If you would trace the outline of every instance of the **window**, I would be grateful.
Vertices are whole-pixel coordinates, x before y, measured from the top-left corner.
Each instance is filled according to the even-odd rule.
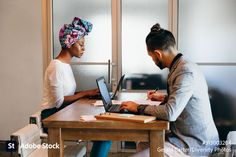
[[[147,54],[145,42],[145,38],[149,31],[151,26],[157,22],[161,23],[164,28],[168,28],[168,20],[170,19],[168,14],[169,4],[170,1],[162,0],[135,1],[133,0],[119,0],[115,1],[109,0],[69,0],[71,1],[63,0],[51,0],[47,1],[43,0],[43,7],[50,9],[44,9],[48,12],[44,21],[46,24],[47,32],[52,34],[52,50],[50,50],[50,42],[44,51],[51,51],[54,59],[58,55],[61,49],[58,37],[59,30],[63,24],[70,23],[75,16],[77,16],[92,22],[94,26],[92,31],[86,38],[86,52],[80,60],[74,58],[72,66],[76,78],[77,83],[82,82],[87,82],[78,86],[78,90],[89,88],[93,84],[94,86],[95,79],[102,75],[108,76],[106,78],[114,82],[113,87],[116,87],[116,84],[123,72],[129,79],[133,77],[144,77],[148,78],[149,76],[160,77],[166,76],[167,71],[161,72],[155,65]],[[108,65],[107,61],[111,59],[111,75],[108,74]],[[131,55],[133,59],[133,62],[127,62],[127,58],[130,58]],[[135,38],[137,32],[140,38]],[[134,68],[138,63],[140,68]],[[128,25],[133,25],[131,26],[136,29],[131,29]],[[47,38],[48,42],[50,36],[47,33]],[[134,13],[134,9],[139,10],[138,12]],[[52,21],[50,17],[50,11],[52,14]],[[89,81],[85,78],[89,78],[92,82]],[[47,25],[52,25],[52,28],[51,28]],[[129,86],[132,89],[136,87]],[[118,37],[122,35],[122,39]],[[82,76],[81,74],[85,75],[87,76]]]
[[[161,71],[154,63],[147,53],[145,39],[149,32],[151,27],[156,23],[160,23],[163,28],[168,29],[168,1],[164,0],[142,0],[138,1],[134,0],[122,0],[122,54],[122,73],[126,75],[126,79],[124,83],[124,88],[129,89],[154,89],[158,86],[160,88],[165,88],[165,84],[163,80],[163,75],[167,73],[167,71]]]
[[[53,2],[52,9],[52,21],[53,47],[54,57],[60,52],[60,46],[58,38],[58,32],[62,24],[71,22],[74,16],[78,16],[91,21],[94,25],[93,31],[86,38],[86,54],[78,61],[76,58],[72,66],[78,82],[83,81],[87,78],[91,78],[93,82],[100,75],[108,76],[107,60],[111,58],[112,64],[111,72],[114,80],[118,81],[119,77],[114,78],[116,76],[120,76],[126,73],[126,82],[124,87],[128,89],[133,89],[132,83],[132,79],[137,79],[141,86],[136,89],[142,89],[146,87],[145,80],[149,77],[155,78],[161,76],[161,80],[165,80],[168,71],[162,71],[158,69],[147,54],[145,42],[145,38],[149,31],[151,26],[157,22],[163,27],[167,29],[172,27],[173,20],[173,16],[178,16],[177,22],[178,30],[178,48],[186,57],[202,66],[210,65],[214,66],[218,65],[228,67],[235,66],[236,60],[235,50],[233,46],[236,39],[236,20],[234,17],[234,9],[236,5],[236,1],[232,0],[210,0],[206,1],[200,0],[195,0],[189,1],[179,0],[176,4],[176,8],[170,7],[174,1],[158,0],[139,1],[131,0],[119,0],[115,1],[109,0],[72,0],[68,1],[64,0],[50,0]],[[86,85],[81,85],[81,90],[90,86],[91,82]],[[173,12],[177,15],[170,14],[178,7],[179,12]],[[84,79],[80,78],[82,73],[87,75]],[[120,14],[121,18],[117,15],[113,15],[114,12]],[[154,89],[156,85],[150,84]],[[120,33],[121,38],[117,37]],[[114,59],[118,57],[118,61]],[[84,64],[80,65],[81,61]]]
[[[206,77],[208,81],[208,85],[212,88],[217,89],[221,91],[231,91],[230,93],[236,92],[236,90],[230,85],[235,84],[235,77],[233,70],[236,66],[236,57],[235,48],[232,46],[236,40],[236,20],[234,16],[235,9],[236,5],[236,1],[232,0],[210,0],[206,1],[202,0],[193,0],[189,1],[181,0],[179,2],[179,30],[178,32],[179,50],[186,56],[191,60],[198,63],[203,69]]]
[[[179,49],[182,52],[192,60],[196,62],[205,62],[209,63],[218,62],[223,63],[236,62],[236,56],[235,49],[233,46],[236,40],[236,22],[235,13],[236,1],[232,0],[206,0],[208,1],[200,0],[193,0],[189,1],[183,0],[179,0],[179,29],[178,33]]]

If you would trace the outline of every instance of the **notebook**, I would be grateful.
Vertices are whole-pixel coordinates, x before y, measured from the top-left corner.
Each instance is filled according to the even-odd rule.
[[[96,119],[101,120],[112,120],[121,121],[132,122],[147,123],[151,121],[156,120],[156,117],[152,116],[138,115],[131,114],[127,114],[121,113],[123,114],[117,113],[103,113],[105,114],[95,115]]]

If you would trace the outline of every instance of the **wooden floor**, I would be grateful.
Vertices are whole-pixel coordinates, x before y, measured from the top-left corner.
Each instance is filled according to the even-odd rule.
[[[5,142],[7,141],[0,140],[0,157],[11,157],[11,153],[5,151]]]
[[[1,151],[0,152],[0,157],[11,157],[11,154],[9,152]]]
[[[132,155],[134,153],[109,153],[108,157],[128,157]],[[8,152],[0,151],[0,157],[11,157],[11,154]],[[87,154],[86,157],[89,157],[89,154]]]
[[[128,157],[132,155],[134,153],[110,153],[108,157]]]
[[[129,157],[134,153],[125,153],[121,152],[123,153],[109,153],[108,157]],[[89,157],[89,153],[88,153],[86,157]]]

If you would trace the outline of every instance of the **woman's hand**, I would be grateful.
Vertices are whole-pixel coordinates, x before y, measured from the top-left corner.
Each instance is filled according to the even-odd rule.
[[[91,90],[87,90],[83,92],[85,92],[85,96],[91,96],[98,95],[100,93],[98,89],[93,89]]]
[[[153,101],[164,101],[165,97],[165,94],[159,91],[151,90],[153,91],[148,91],[147,94],[147,98]]]
[[[138,104],[134,102],[130,101],[124,101],[126,102],[122,102],[120,109],[121,110],[127,109],[128,110],[132,112],[139,112],[137,110]]]

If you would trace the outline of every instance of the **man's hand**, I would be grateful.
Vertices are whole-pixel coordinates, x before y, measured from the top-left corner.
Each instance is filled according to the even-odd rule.
[[[153,91],[148,91],[147,94],[147,98],[153,101],[164,101],[165,97],[165,94],[159,91],[151,90]]]
[[[151,96],[157,91],[153,90],[151,90],[147,92],[147,99],[151,99]]]
[[[120,108],[121,110],[126,109],[132,112],[139,112],[137,110],[138,104],[132,101],[125,101],[124,103],[123,101]]]

